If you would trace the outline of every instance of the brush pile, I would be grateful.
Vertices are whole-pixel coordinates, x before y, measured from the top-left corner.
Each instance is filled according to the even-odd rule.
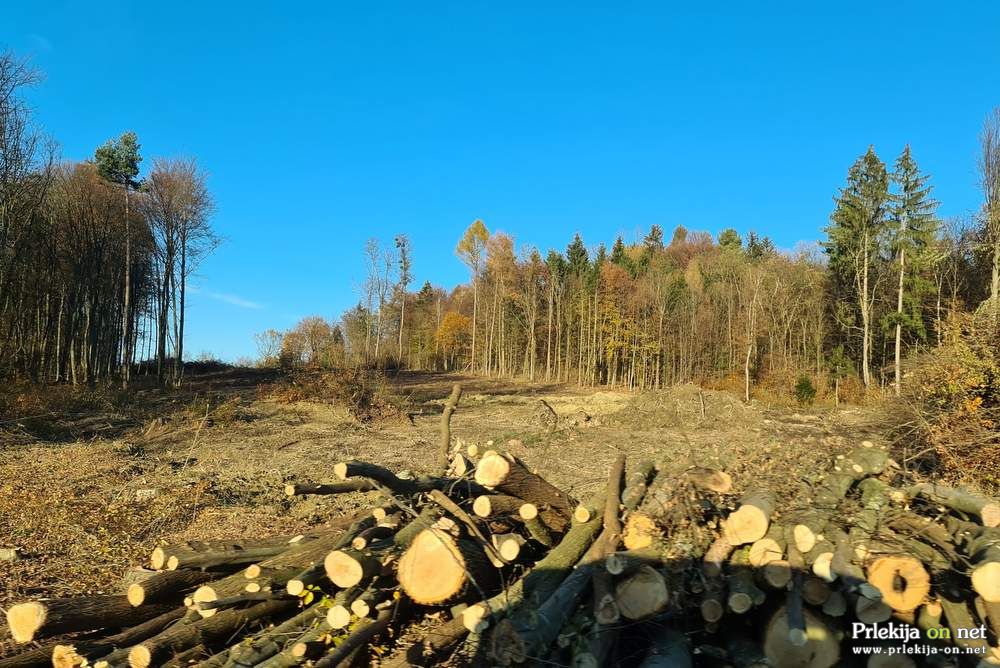
[[[0,668],[40,666],[108,668],[162,666],[264,667],[377,665],[398,667],[431,665],[720,666],[954,665],[953,643],[960,647],[962,663],[1000,662],[1000,503],[968,491],[926,484],[901,486],[902,475],[884,450],[868,442],[834,461],[813,487],[808,503],[791,508],[767,489],[745,486],[738,496],[726,472],[673,462],[613,463],[604,489],[586,499],[573,499],[509,453],[452,448],[446,424],[460,393],[454,392],[442,420],[442,466],[438,476],[402,476],[375,464],[354,461],[335,464],[330,483],[289,485],[288,495],[366,493],[380,500],[368,511],[334,519],[312,534],[243,541],[161,545],[152,553],[149,573],[123,594],[23,602],[5,611],[10,635],[27,650],[0,660]],[[851,639],[854,623],[890,623],[943,637],[939,656],[855,656],[852,645],[902,646],[902,641]]]

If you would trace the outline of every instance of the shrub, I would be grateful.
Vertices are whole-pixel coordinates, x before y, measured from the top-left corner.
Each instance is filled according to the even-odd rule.
[[[810,377],[806,375],[800,375],[797,381],[794,390],[795,397],[799,404],[803,406],[812,404],[816,396],[817,391]]]
[[[969,314],[956,317],[946,325],[941,346],[913,360],[909,366],[903,386],[903,398],[891,406],[898,443],[898,456],[905,465],[918,467],[954,483],[970,482],[992,493],[1000,492],[1000,476],[996,464],[1000,459],[1000,337],[992,327],[987,314]]]

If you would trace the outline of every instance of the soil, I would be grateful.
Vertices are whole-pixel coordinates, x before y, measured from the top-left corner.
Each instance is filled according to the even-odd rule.
[[[288,498],[282,493],[285,482],[330,482],[334,463],[350,459],[372,460],[397,471],[428,472],[435,464],[440,411],[453,383],[461,382],[465,392],[451,423],[453,438],[510,451],[568,493],[583,498],[603,484],[612,460],[623,450],[631,463],[652,459],[681,467],[689,463],[722,468],[732,473],[737,492],[759,483],[781,492],[783,511],[805,503],[810,486],[833,456],[881,436],[875,414],[855,407],[833,410],[772,409],[742,403],[735,395],[687,386],[637,393],[554,384],[531,384],[447,374],[404,372],[388,379],[388,388],[399,415],[362,424],[342,406],[326,401],[282,401],[269,395],[273,374],[237,369],[201,374],[191,379],[183,390],[160,392],[150,389],[133,392],[128,410],[81,414],[40,438],[11,421],[0,424],[0,548],[17,548],[19,559],[0,562],[0,609],[25,598],[119,592],[130,569],[147,562],[150,551],[161,541],[248,537],[293,532],[319,525],[348,508],[369,504],[365,494]],[[554,424],[542,401],[558,416]]]

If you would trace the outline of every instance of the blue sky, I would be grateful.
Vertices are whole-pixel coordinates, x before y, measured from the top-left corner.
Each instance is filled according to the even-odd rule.
[[[190,304],[186,350],[233,358],[254,353],[253,332],[288,327],[304,315],[336,316],[356,300],[355,288],[363,277],[362,249],[366,238],[411,235],[416,279],[451,286],[467,276],[452,250],[463,229],[475,218],[540,248],[563,247],[577,230],[591,246],[621,233],[633,240],[653,223],[716,232],[727,227],[764,232],[785,248],[818,238],[849,165],[871,143],[888,162],[909,142],[921,167],[932,174],[943,216],[977,209],[976,136],[988,111],[1000,101],[1000,2],[863,2],[587,3],[485,3],[71,2],[8,2],[0,28],[0,45],[30,56],[48,78],[31,96],[41,124],[59,140],[65,159],[87,159],[99,143],[129,128],[138,132],[145,155],[194,155],[207,172],[218,205],[214,225],[226,242],[200,270]]]

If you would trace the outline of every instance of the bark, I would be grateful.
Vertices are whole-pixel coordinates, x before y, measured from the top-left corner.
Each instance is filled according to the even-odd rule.
[[[39,638],[65,633],[122,627],[153,618],[168,611],[172,606],[153,605],[134,608],[124,595],[96,595],[94,596],[34,601],[13,605],[6,611],[6,619],[13,640],[18,643],[26,643]]]

